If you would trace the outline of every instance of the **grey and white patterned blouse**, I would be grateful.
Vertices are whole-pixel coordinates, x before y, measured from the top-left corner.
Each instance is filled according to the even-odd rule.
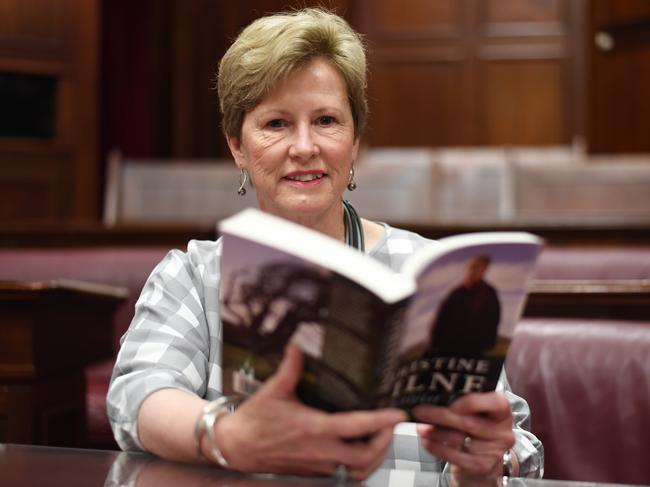
[[[107,398],[108,415],[118,444],[125,450],[141,450],[136,422],[139,408],[145,398],[154,391],[165,388],[176,388],[188,391],[208,400],[213,400],[221,396],[221,324],[219,318],[218,288],[220,279],[219,264],[221,252],[221,241],[193,241],[189,242],[187,252],[172,249],[156,267],[148,279],[137,303],[133,321],[122,339]],[[503,371],[497,389],[505,394],[511,405],[514,419],[513,428],[516,438],[515,452],[519,461],[522,476],[541,476],[543,471],[543,449],[540,441],[529,431],[530,413],[526,402],[511,392]],[[444,463],[432,456],[421,446],[413,423],[403,423],[396,427],[393,442],[382,467],[428,471],[442,471]],[[405,259],[421,246],[432,242],[416,234],[385,225],[384,235],[368,254],[398,272]]]

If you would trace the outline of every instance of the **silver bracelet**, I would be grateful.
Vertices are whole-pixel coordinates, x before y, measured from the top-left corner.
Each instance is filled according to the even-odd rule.
[[[511,477],[514,473],[514,468],[511,450],[507,450],[503,456],[503,477]]]
[[[205,456],[201,447],[204,436],[207,436],[208,450],[210,456],[208,459],[215,461],[223,468],[228,468],[229,466],[220,449],[216,443],[214,435],[214,427],[216,423],[223,415],[233,412],[236,408],[243,400],[243,396],[223,396],[206,404],[203,408],[195,424],[194,434],[197,446],[197,450],[200,456]]]

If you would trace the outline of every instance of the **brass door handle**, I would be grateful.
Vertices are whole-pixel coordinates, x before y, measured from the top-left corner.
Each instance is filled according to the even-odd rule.
[[[599,50],[608,52],[613,50],[616,44],[615,40],[612,34],[606,31],[602,30],[597,32],[594,36],[594,42],[596,46]]]

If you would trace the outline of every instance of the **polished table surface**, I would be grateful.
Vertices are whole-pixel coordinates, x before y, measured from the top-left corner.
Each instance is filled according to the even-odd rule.
[[[261,475],[255,476],[226,473],[214,467],[181,464],[167,461],[145,454],[98,450],[89,450],[10,444],[0,444],[0,487],[57,486],[75,487],[82,486],[195,487],[221,486],[250,487],[336,486],[346,484],[346,480],[333,478],[314,478]],[[581,487],[614,484],[601,484],[512,478],[507,480],[490,478],[467,478],[423,472],[379,469],[365,482],[358,484],[349,481],[349,485],[365,485],[369,487],[567,487]]]

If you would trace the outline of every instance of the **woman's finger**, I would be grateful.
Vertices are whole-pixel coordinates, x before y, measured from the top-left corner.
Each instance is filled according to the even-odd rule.
[[[293,397],[295,394],[295,389],[299,381],[303,371],[303,355],[301,350],[295,345],[289,344],[285,349],[283,358],[273,376],[268,379],[257,393],[258,396],[282,397]]]
[[[433,442],[437,442],[454,449],[462,449],[467,433],[452,429],[441,427],[432,427],[426,436],[427,439]]]
[[[459,414],[470,415],[480,415],[494,419],[499,420],[503,419],[510,414],[511,410],[509,404],[504,395],[496,392],[480,393],[466,395],[453,402],[450,406],[450,410]]]
[[[459,468],[464,472],[474,475],[490,475],[497,471],[502,462],[503,450],[493,451],[491,447],[489,452],[479,454],[472,452],[477,447],[473,443],[469,449],[465,449],[443,444],[426,438],[422,440],[423,446],[433,455]],[[482,446],[483,448],[489,443],[485,442]]]
[[[369,453],[369,459],[361,465],[353,464],[349,469],[349,476],[354,480],[360,481],[365,479],[381,465],[384,460],[393,438],[393,432],[392,428],[388,428],[381,431],[373,437],[367,446]]]
[[[455,430],[468,432],[479,427],[476,417],[470,415],[460,414],[453,411],[448,407],[425,405],[419,405],[413,409],[413,414],[416,420],[420,422]]]
[[[329,433],[337,437],[351,439],[358,439],[375,434],[377,431],[393,427],[397,424],[407,420],[406,412],[398,409],[380,409],[382,410],[343,412],[328,415],[322,423],[323,433]]]
[[[424,405],[416,407],[413,412],[417,420],[422,422],[457,431],[478,438],[487,439],[499,439],[507,443],[512,435],[512,414],[507,400],[501,394],[471,394],[457,400],[450,408]],[[459,407],[454,407],[459,401],[463,401]]]

